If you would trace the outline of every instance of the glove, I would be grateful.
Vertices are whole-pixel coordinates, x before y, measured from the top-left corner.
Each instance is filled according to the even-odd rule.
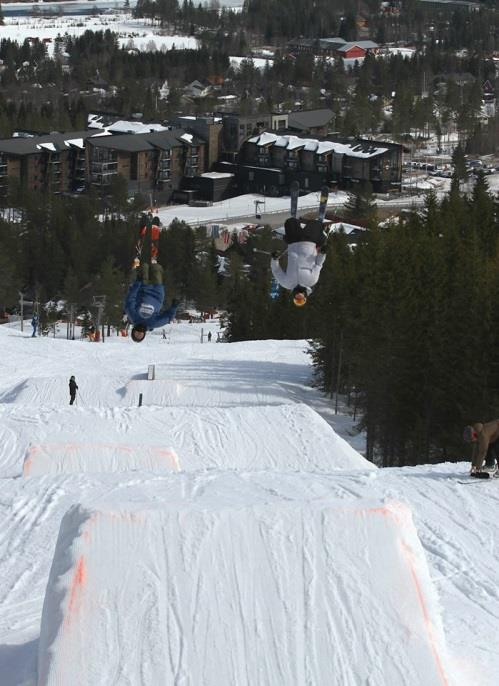
[[[275,251],[271,253],[272,260],[273,259],[275,260],[278,259],[278,252]]]
[[[174,307],[178,307],[178,306],[180,303],[181,302],[177,299],[175,297],[172,301],[171,306]]]
[[[320,253],[325,254],[327,253],[327,246],[328,245],[324,244],[320,247]]]

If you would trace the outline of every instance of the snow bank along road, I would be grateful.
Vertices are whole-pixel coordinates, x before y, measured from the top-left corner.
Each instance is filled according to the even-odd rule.
[[[272,341],[200,345],[197,325],[172,325],[168,343],[153,335],[140,347],[125,339],[113,338],[101,344],[30,338],[10,327],[0,327],[0,557],[0,686],[90,686],[179,684],[193,686],[246,685],[431,686],[435,684],[491,686],[497,682],[499,658],[489,645],[499,626],[498,483],[459,484],[466,467],[453,465],[377,470],[344,440],[348,421],[325,412],[321,396],[309,388],[310,369],[305,342]],[[68,379],[74,373],[81,392],[76,406],[69,407]],[[156,381],[146,381],[147,365],[156,364]],[[143,407],[137,407],[138,393],[143,393]]]

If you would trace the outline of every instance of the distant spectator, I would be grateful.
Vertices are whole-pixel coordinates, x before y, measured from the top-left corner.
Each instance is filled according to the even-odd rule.
[[[212,331],[208,332],[207,339],[208,337],[208,342],[211,342],[212,338],[212,333],[210,332]]]
[[[38,328],[39,320],[37,315],[35,313],[31,321],[31,325],[33,329],[32,337],[36,337],[36,333]]]
[[[70,405],[73,405],[75,401],[76,397],[76,392],[78,389],[78,385],[77,385],[75,380],[75,376],[71,376],[69,382],[70,401]]]

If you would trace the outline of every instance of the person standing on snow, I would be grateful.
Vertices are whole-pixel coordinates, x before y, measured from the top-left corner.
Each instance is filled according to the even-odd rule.
[[[170,323],[175,316],[178,304],[177,300],[173,299],[170,308],[162,313],[161,310],[165,296],[165,288],[163,284],[163,267],[152,259],[150,265],[144,263],[141,267],[138,258],[134,263],[134,268],[132,274],[132,282],[129,288],[125,304],[125,312],[132,325],[131,337],[134,342],[141,342],[145,337],[147,332]]]
[[[499,458],[499,419],[484,423],[477,423],[465,427],[463,434],[464,441],[473,444],[473,450],[471,471],[471,475],[482,472],[485,461],[485,471],[495,471]]]
[[[32,317],[31,324],[33,329],[32,336],[32,337],[36,337],[36,334],[38,326],[39,321],[38,317],[35,312]]]
[[[326,248],[325,244],[326,238],[321,221],[315,220],[307,221],[303,227],[298,219],[291,217],[285,221],[285,241],[289,246],[287,250],[288,260],[286,272],[280,266],[277,252],[272,253],[271,268],[275,280],[284,288],[292,291],[294,305],[301,307],[306,304],[307,298],[312,291],[312,287],[317,283],[326,255]]]
[[[78,389],[78,385],[77,385],[75,380],[75,376],[71,376],[69,381],[70,403],[68,404],[72,405],[74,404],[76,397],[76,392]]]

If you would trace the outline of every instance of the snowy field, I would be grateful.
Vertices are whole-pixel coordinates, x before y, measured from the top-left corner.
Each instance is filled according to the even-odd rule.
[[[288,196],[274,198],[257,194],[246,194],[215,203],[208,207],[197,207],[186,205],[177,205],[160,208],[158,214],[163,225],[168,226],[175,217],[193,226],[225,221],[231,219],[254,217],[257,205],[263,221],[271,214],[289,213],[290,200]],[[319,208],[320,191],[305,194],[299,198],[298,212]],[[348,194],[342,191],[329,194],[328,207],[330,208],[343,206],[348,198]]]
[[[347,414],[334,415],[329,402],[310,386],[311,369],[305,341],[260,341],[233,344],[200,342],[201,329],[217,334],[218,322],[169,325],[167,339],[151,334],[141,346],[117,336],[100,343],[31,337],[13,324],[0,327],[0,686],[154,686],[158,684],[264,686],[494,686],[497,682],[499,655],[490,647],[499,627],[499,482],[461,482],[469,465],[446,464],[381,470],[366,462],[360,453],[363,444]],[[69,407],[68,378],[74,373],[79,389],[76,405]],[[148,365],[156,365],[155,380],[147,380]]]
[[[289,211],[289,196],[274,198],[257,194],[246,194],[215,203],[207,207],[198,207],[185,205],[175,205],[159,208],[158,214],[164,227],[168,226],[175,219],[181,220],[192,226],[208,225],[214,223],[240,219],[248,220],[255,216],[258,201],[258,210],[261,215],[261,223],[276,224],[271,215],[280,215]],[[376,205],[380,209],[420,206],[425,204],[425,193],[433,189],[440,201],[450,191],[451,179],[438,177],[418,172],[405,174],[402,180],[403,188],[410,192],[400,195],[396,194],[386,201],[380,197],[376,197]],[[299,212],[304,212],[318,208],[320,192],[312,192],[299,198]],[[339,191],[330,193],[327,208],[331,211],[342,208],[348,200],[348,192]],[[499,193],[499,172],[485,177],[491,194]],[[471,193],[473,186],[473,180],[462,187],[464,192]]]
[[[0,28],[0,40],[7,38],[14,40],[22,44],[28,37],[37,38],[41,41],[46,40],[49,55],[53,55],[54,39],[58,36],[80,36],[86,31],[102,31],[109,30],[117,34],[119,43],[122,47],[143,51],[168,50],[174,47],[181,49],[194,49],[198,48],[198,41],[192,36],[168,35],[157,26],[152,26],[150,22],[144,19],[134,19],[130,13],[117,13],[77,16],[43,17],[5,17],[5,23]]]

